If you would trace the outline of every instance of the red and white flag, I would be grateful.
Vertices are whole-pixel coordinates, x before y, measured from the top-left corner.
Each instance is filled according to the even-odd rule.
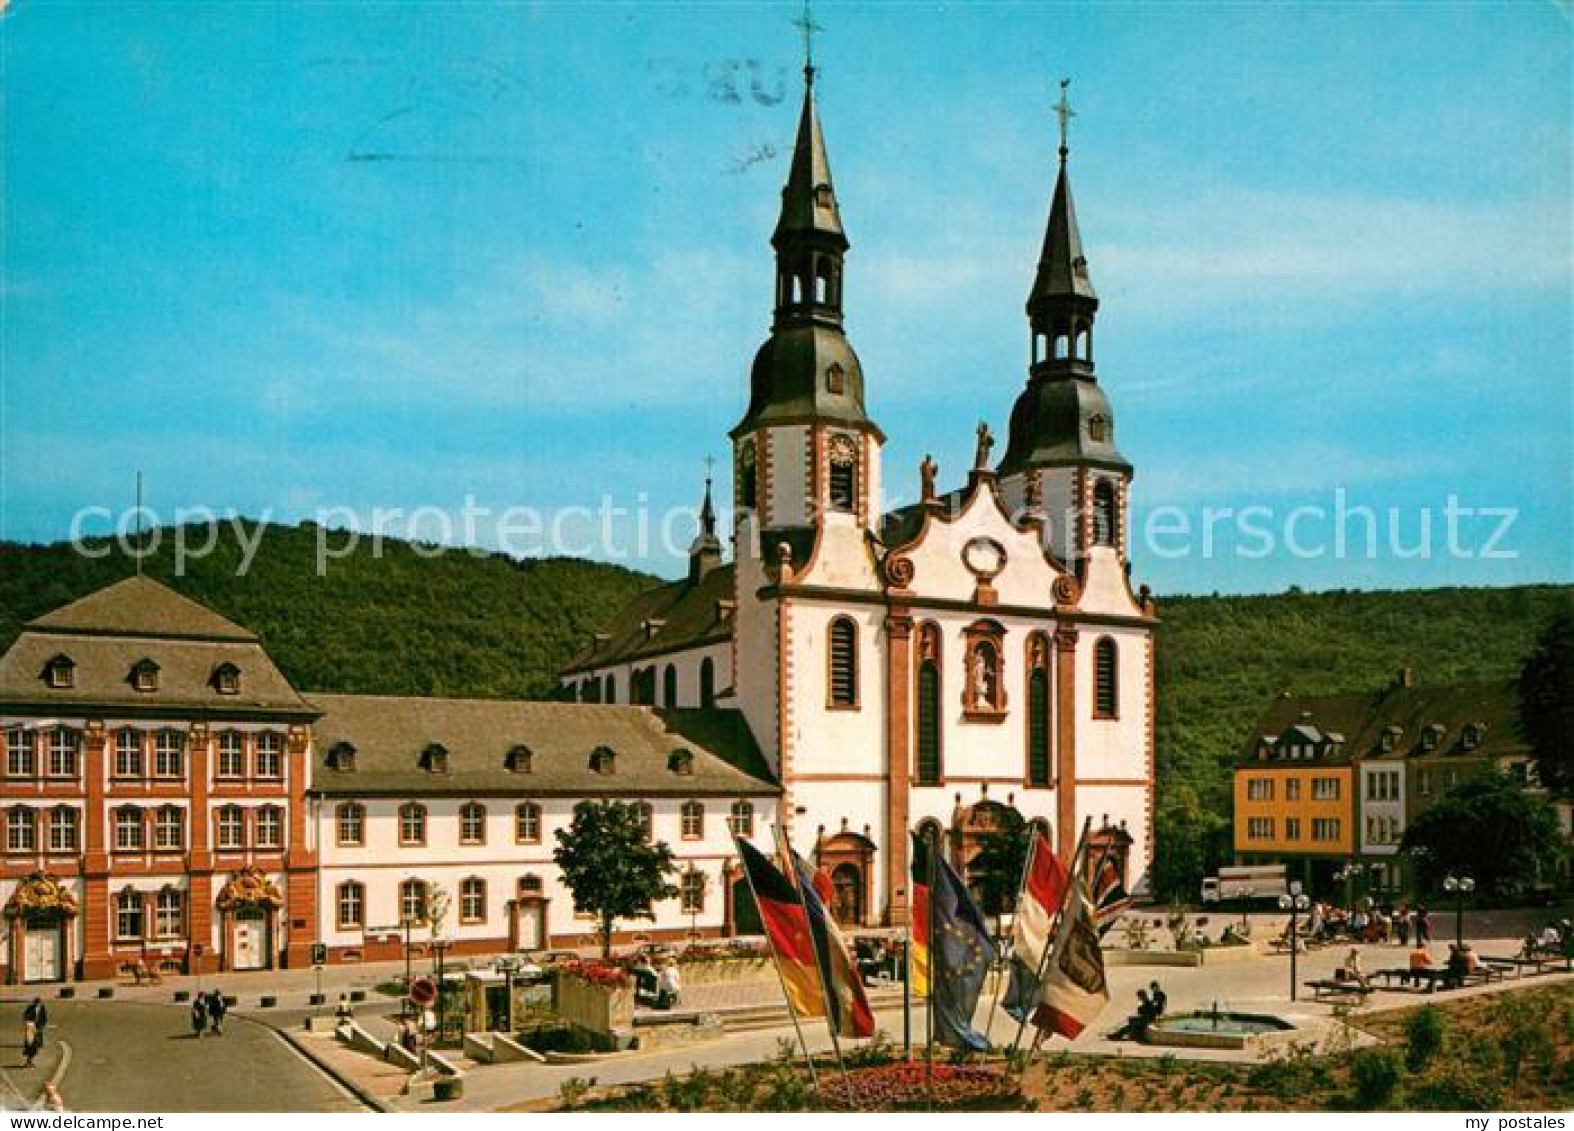
[[[1074,882],[1074,888],[1056,933],[1052,956],[1046,968],[1040,989],[1040,1000],[1032,1019],[1037,1028],[1073,1039],[1102,1012],[1110,1000],[1099,936],[1094,923],[1093,907],[1084,881],[1079,877]]]

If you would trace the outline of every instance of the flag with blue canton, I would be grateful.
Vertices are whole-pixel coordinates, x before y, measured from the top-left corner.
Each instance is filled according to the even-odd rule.
[[[990,1042],[973,1028],[972,1020],[995,950],[985,919],[963,882],[941,856],[935,855],[933,887],[929,894],[930,955],[933,977],[934,1039],[953,1048],[987,1051]]]

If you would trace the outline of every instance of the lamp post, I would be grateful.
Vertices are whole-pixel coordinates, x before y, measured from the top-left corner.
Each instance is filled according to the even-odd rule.
[[[1445,890],[1456,898],[1456,946],[1463,947],[1462,922],[1465,899],[1475,888],[1474,878],[1467,876],[1457,877],[1451,874],[1445,878],[1443,885]]]
[[[1310,907],[1310,902],[1303,890],[1301,881],[1290,881],[1289,892],[1279,896],[1279,907],[1290,912],[1289,934],[1290,956],[1290,999],[1293,1003],[1297,998],[1297,973],[1298,925],[1299,915]]]
[[[1351,860],[1340,867],[1333,875],[1334,881],[1345,884],[1346,905],[1352,909],[1355,905],[1355,886],[1354,882],[1357,877],[1364,875],[1364,868],[1356,860]]]
[[[512,992],[512,983],[514,975],[520,970],[522,960],[515,956],[507,956],[497,960],[496,967],[503,975],[505,979],[505,993],[506,1013],[505,1028],[511,1034],[515,1033],[514,1020],[514,1002]]]

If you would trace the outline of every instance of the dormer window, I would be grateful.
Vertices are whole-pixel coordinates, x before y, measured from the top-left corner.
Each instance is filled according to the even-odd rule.
[[[1464,750],[1474,750],[1478,748],[1481,741],[1483,726],[1478,723],[1469,723],[1462,729],[1461,742]]]
[[[74,686],[74,676],[75,662],[68,656],[62,654],[56,656],[47,662],[44,672],[44,680],[49,687],[59,689],[70,688]]]
[[[667,767],[669,772],[683,776],[692,776],[694,769],[694,757],[691,751],[684,749],[672,751],[668,756]]]
[[[615,772],[615,752],[605,746],[598,746],[591,754],[589,760],[589,768],[591,772],[606,775],[610,775]]]
[[[1389,753],[1395,750],[1399,738],[1403,729],[1396,726],[1389,726],[1383,731],[1380,740],[1380,748],[1382,752]]]
[[[829,184],[821,183],[814,188],[815,203],[817,208],[829,210],[833,207],[834,201],[833,192]]]
[[[643,627],[647,640],[653,638],[665,628],[666,624],[665,619],[657,618],[651,618],[643,622]]]
[[[1100,444],[1106,440],[1108,428],[1107,418],[1100,414],[1094,414],[1088,418],[1087,427],[1089,440]]]
[[[347,741],[342,741],[335,744],[329,752],[327,759],[328,767],[337,772],[353,772],[355,768],[356,748]]]
[[[531,750],[523,744],[519,744],[512,747],[505,756],[505,770],[514,773],[532,773],[532,763],[533,755]]]
[[[225,662],[220,664],[214,669],[211,682],[213,687],[219,694],[228,695],[234,695],[239,693],[240,669],[232,663]]]
[[[448,753],[445,747],[437,743],[429,744],[423,751],[420,760],[420,767],[428,773],[446,774],[449,768]]]
[[[839,362],[833,362],[826,370],[826,384],[827,392],[833,394],[843,394],[845,389],[845,371]]]
[[[152,692],[157,690],[158,686],[159,666],[150,659],[144,658],[136,663],[131,670],[130,680],[134,689],[139,692]]]
[[[1433,723],[1427,726],[1422,732],[1422,747],[1424,751],[1430,752],[1438,749],[1444,729],[1440,724]]]

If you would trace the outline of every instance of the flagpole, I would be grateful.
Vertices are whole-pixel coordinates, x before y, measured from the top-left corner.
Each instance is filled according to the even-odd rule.
[[[938,838],[926,838],[928,845],[925,938],[927,963],[926,1008],[926,1072],[932,1091],[935,1018],[935,991],[939,973],[939,956],[935,938],[937,870],[937,861],[939,849]]]
[[[911,978],[913,953],[912,938],[912,920],[913,904],[909,899],[907,921],[904,925],[903,974],[903,1030],[904,1060],[910,1064],[912,1058],[911,1005]],[[909,890],[912,886],[910,876],[908,880]]]
[[[770,930],[767,928],[763,930],[790,1017],[804,1055],[813,1086],[817,1093],[820,1089],[819,1079],[797,1014],[792,1002]],[[747,865],[742,869],[764,926],[766,918]],[[734,831],[733,838],[738,858],[743,860],[738,834]]]
[[[857,1104],[842,1053],[839,1037],[841,999],[836,999],[834,1004],[827,972],[821,962],[820,946],[813,936],[813,924],[810,922],[811,941],[815,950],[815,968],[818,975],[826,1008],[826,1021],[838,1068],[847,1090],[849,1100]],[[807,918],[808,906],[794,855],[784,827],[778,822],[774,827],[779,850],[782,854],[784,864]],[[824,908],[825,914],[830,915],[829,908]]]
[[[1080,865],[1085,855],[1087,834],[1091,826],[1091,814],[1085,820],[1068,873],[1068,880],[1054,919],[1049,928],[1048,938],[1035,975],[1035,991],[1041,988],[1050,957],[1056,948],[1060,922],[1064,917],[1069,901],[1075,891]],[[1024,1009],[1018,1028],[1007,1055],[1017,1052],[1032,1010]]]
[[[985,1030],[986,1039],[991,1038],[993,1022],[996,1016],[1003,993],[1003,989],[1009,969],[1009,958],[1013,957],[1019,919],[1021,915],[1026,886],[1037,851],[1039,839],[1039,835],[1030,824],[1030,846],[1025,858],[1013,912],[1012,943],[1011,949],[997,968],[997,973],[994,997]]]

